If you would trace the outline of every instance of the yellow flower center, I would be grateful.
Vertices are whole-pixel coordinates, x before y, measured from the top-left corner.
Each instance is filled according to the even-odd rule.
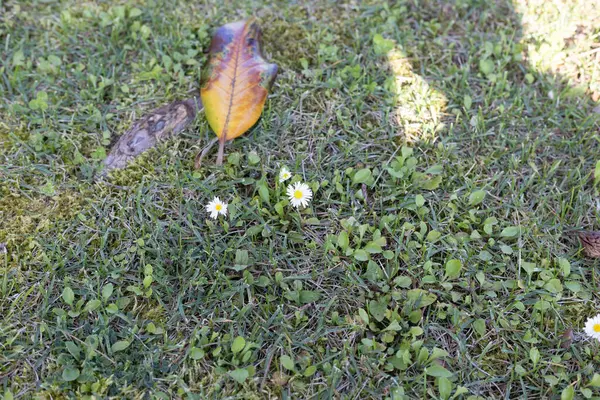
[[[303,195],[302,191],[298,190],[297,189],[294,193],[294,198],[299,199],[300,199],[304,196]]]
[[[597,333],[600,333],[600,323],[597,323],[593,325],[593,331]]]
[[[215,207],[216,211],[221,211],[223,209],[223,205],[221,204],[217,204]]]

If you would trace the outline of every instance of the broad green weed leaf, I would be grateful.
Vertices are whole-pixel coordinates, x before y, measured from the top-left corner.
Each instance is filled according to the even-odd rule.
[[[234,354],[238,353],[243,350],[246,344],[246,342],[244,338],[240,336],[237,336],[234,340],[231,346],[231,350]]]
[[[294,371],[294,362],[290,356],[286,355],[282,355],[280,358],[280,362],[283,367],[288,370],[293,371]]]
[[[79,377],[80,373],[79,369],[72,367],[68,366],[63,370],[62,377],[64,381],[69,382],[74,381]]]
[[[127,341],[117,341],[111,346],[111,350],[113,353],[125,350],[126,349],[130,346],[131,342]]]
[[[457,259],[451,259],[446,263],[445,272],[446,276],[451,279],[456,278],[459,276],[461,271],[462,265],[461,261]]]
[[[249,373],[247,369],[243,368],[239,368],[241,369],[236,369],[228,373],[230,377],[240,384],[244,383],[247,379],[249,377]]]

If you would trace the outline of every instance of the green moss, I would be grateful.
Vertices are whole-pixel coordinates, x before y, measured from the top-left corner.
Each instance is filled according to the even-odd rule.
[[[9,249],[13,247],[20,247],[28,242],[35,236],[42,234],[47,231],[58,222],[74,217],[82,208],[85,200],[82,193],[74,192],[65,192],[52,196],[41,196],[34,198],[10,190],[4,185],[0,190],[0,222],[0,242],[6,243]]]
[[[267,9],[264,15],[261,19],[265,22],[262,26],[264,47],[267,53],[272,55],[272,61],[278,64],[280,68],[298,70],[302,68],[301,59],[307,60],[312,67],[318,67],[320,45],[336,45],[340,48],[351,48],[353,44],[352,29],[345,23],[346,19],[359,18],[355,10],[340,9],[325,7],[321,4],[311,3],[312,4],[286,6],[281,14],[277,8]]]

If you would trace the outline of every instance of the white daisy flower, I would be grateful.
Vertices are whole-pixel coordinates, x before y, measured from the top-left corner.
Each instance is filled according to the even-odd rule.
[[[312,191],[307,184],[298,182],[294,184],[287,187],[287,194],[291,203],[295,207],[300,207],[298,206],[306,207],[310,201],[312,197]]]
[[[585,332],[589,337],[594,338],[600,340],[600,314],[594,317],[587,320],[585,326]]]
[[[206,207],[207,212],[209,212],[211,218],[215,219],[217,218],[219,214],[226,215],[227,213],[227,203],[226,203],[222,201],[217,197],[215,197]]]
[[[279,175],[279,182],[281,183],[291,178],[291,173],[285,166],[281,168]]]

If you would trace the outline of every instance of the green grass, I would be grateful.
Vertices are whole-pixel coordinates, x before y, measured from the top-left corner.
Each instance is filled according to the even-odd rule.
[[[596,1],[567,2],[484,0],[370,2],[173,2],[164,0],[84,1],[0,1],[0,240],[8,251],[0,254],[0,392],[3,398],[329,398],[589,398],[600,396],[599,344],[581,334],[586,319],[598,313],[599,264],[583,256],[572,230],[598,228],[598,188],[592,175],[600,154],[600,74],[600,11]],[[216,26],[256,14],[262,26],[265,57],[281,67],[258,127],[227,145],[226,165],[193,170],[194,156],[213,136],[202,114],[182,135],[143,155],[127,169],[113,173],[105,182],[93,178],[111,144],[141,115],[163,104],[195,94],[211,35]],[[300,213],[290,207],[276,175],[283,164],[315,190],[314,201]],[[209,220],[203,206],[215,195],[230,203],[228,218]]]

